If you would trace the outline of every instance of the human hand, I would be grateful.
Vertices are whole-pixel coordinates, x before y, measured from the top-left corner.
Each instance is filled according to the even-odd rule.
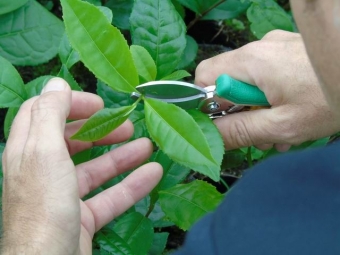
[[[162,177],[162,167],[156,163],[151,163],[141,166],[120,183],[84,202],[80,199],[91,191],[110,179],[143,163],[151,155],[153,147],[151,142],[147,139],[136,140],[89,162],[74,166],[70,156],[93,146],[123,142],[132,135],[134,129],[130,121],[126,122],[102,140],[94,143],[75,141],[68,139],[86,120],[90,116],[103,107],[103,102],[98,96],[83,92],[71,92],[70,88],[62,79],[57,78],[49,81],[41,95],[33,98],[24,103],[13,123],[10,134],[3,156],[3,170],[4,174],[3,195],[3,254],[92,254],[92,238],[95,232],[149,193]],[[65,124],[67,118],[80,120]]]
[[[232,114],[216,120],[216,124],[223,136],[226,149],[233,149],[253,145],[264,150],[274,146],[279,151],[287,151],[291,145],[296,145],[309,140],[313,140],[333,134],[339,130],[340,123],[336,122],[334,115],[326,101],[320,87],[316,76],[308,58],[302,39],[299,34],[281,31],[274,31],[269,33],[260,41],[250,43],[239,49],[225,53],[204,61],[199,64],[196,70],[196,79],[195,84],[202,86],[207,86],[215,84],[215,79],[220,75],[225,73],[236,79],[258,86],[265,94],[272,108]]]

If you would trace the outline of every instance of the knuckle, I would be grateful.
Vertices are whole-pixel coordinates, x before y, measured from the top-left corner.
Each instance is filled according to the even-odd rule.
[[[276,126],[280,126],[278,134],[279,132],[280,141],[294,145],[295,144],[299,143],[301,138],[301,134],[299,130],[296,126],[295,124],[290,121],[285,121],[287,122],[282,122]]]
[[[252,42],[254,43],[250,43],[246,45],[241,48],[240,49],[240,54],[244,55],[242,56],[247,56],[248,59],[250,55],[251,56],[255,54],[258,50],[260,46],[258,43],[259,42]]]
[[[282,110],[278,113],[277,113],[276,117],[272,119],[272,123],[270,124],[275,128],[273,129],[272,129],[274,133],[271,135],[278,137],[278,142],[283,143],[288,143],[292,145],[299,144],[304,136],[303,131],[304,130],[299,127],[299,125],[297,121],[297,116],[296,111],[295,111],[289,107],[286,109]]]
[[[278,29],[274,29],[276,30],[273,30],[269,32],[266,34],[265,35],[262,39],[262,40],[275,39],[287,34],[285,31]]]
[[[85,195],[86,195],[96,188],[96,187],[93,182],[93,177],[92,179],[91,171],[85,168],[84,172],[83,173],[84,178],[86,185],[85,184],[86,190],[84,191]]]
[[[291,32],[278,29],[276,29],[271,31],[266,34],[265,35],[262,39],[263,40],[276,40],[289,39],[298,38],[302,36],[298,33]]]
[[[246,124],[244,121],[245,120],[239,119],[241,120],[236,120],[230,124],[230,137],[232,146],[234,147],[241,148],[239,147],[249,146],[254,144]]]
[[[232,52],[235,54],[235,58],[237,58],[240,56],[244,57],[243,58],[248,60],[254,58],[252,57],[256,57],[257,52],[261,52],[261,48],[265,47],[262,41],[255,41],[250,43],[249,43],[238,49]]]
[[[209,58],[208,60],[204,60],[199,63],[196,69],[195,74],[195,83],[199,85],[201,84],[205,84],[205,74],[211,60]]]
[[[40,96],[33,104],[31,108],[31,112],[32,116],[36,117],[39,116],[43,116],[44,118],[49,116],[49,114],[57,113],[61,113],[60,106],[60,101],[58,97],[58,96],[53,93],[50,93],[43,96]]]

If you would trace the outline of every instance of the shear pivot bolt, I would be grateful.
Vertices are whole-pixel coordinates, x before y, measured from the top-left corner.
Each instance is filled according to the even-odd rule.
[[[211,112],[215,112],[219,110],[220,106],[217,102],[210,102],[207,106],[208,110]]]

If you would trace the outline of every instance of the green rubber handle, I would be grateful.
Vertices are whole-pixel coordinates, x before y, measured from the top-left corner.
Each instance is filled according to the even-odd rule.
[[[255,86],[248,84],[232,78],[229,75],[223,74],[216,80],[216,93],[218,96],[226,99],[237,105],[263,106],[270,106],[264,93]]]

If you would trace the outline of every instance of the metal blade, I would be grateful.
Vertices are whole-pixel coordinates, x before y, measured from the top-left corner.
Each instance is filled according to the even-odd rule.
[[[153,81],[155,82],[150,82],[137,86],[136,89],[147,98],[157,99],[162,101],[175,104],[185,109],[192,109],[197,108],[200,102],[205,98],[207,93],[205,89],[187,82],[173,81]],[[138,93],[133,93],[132,96],[135,97],[139,97]]]

